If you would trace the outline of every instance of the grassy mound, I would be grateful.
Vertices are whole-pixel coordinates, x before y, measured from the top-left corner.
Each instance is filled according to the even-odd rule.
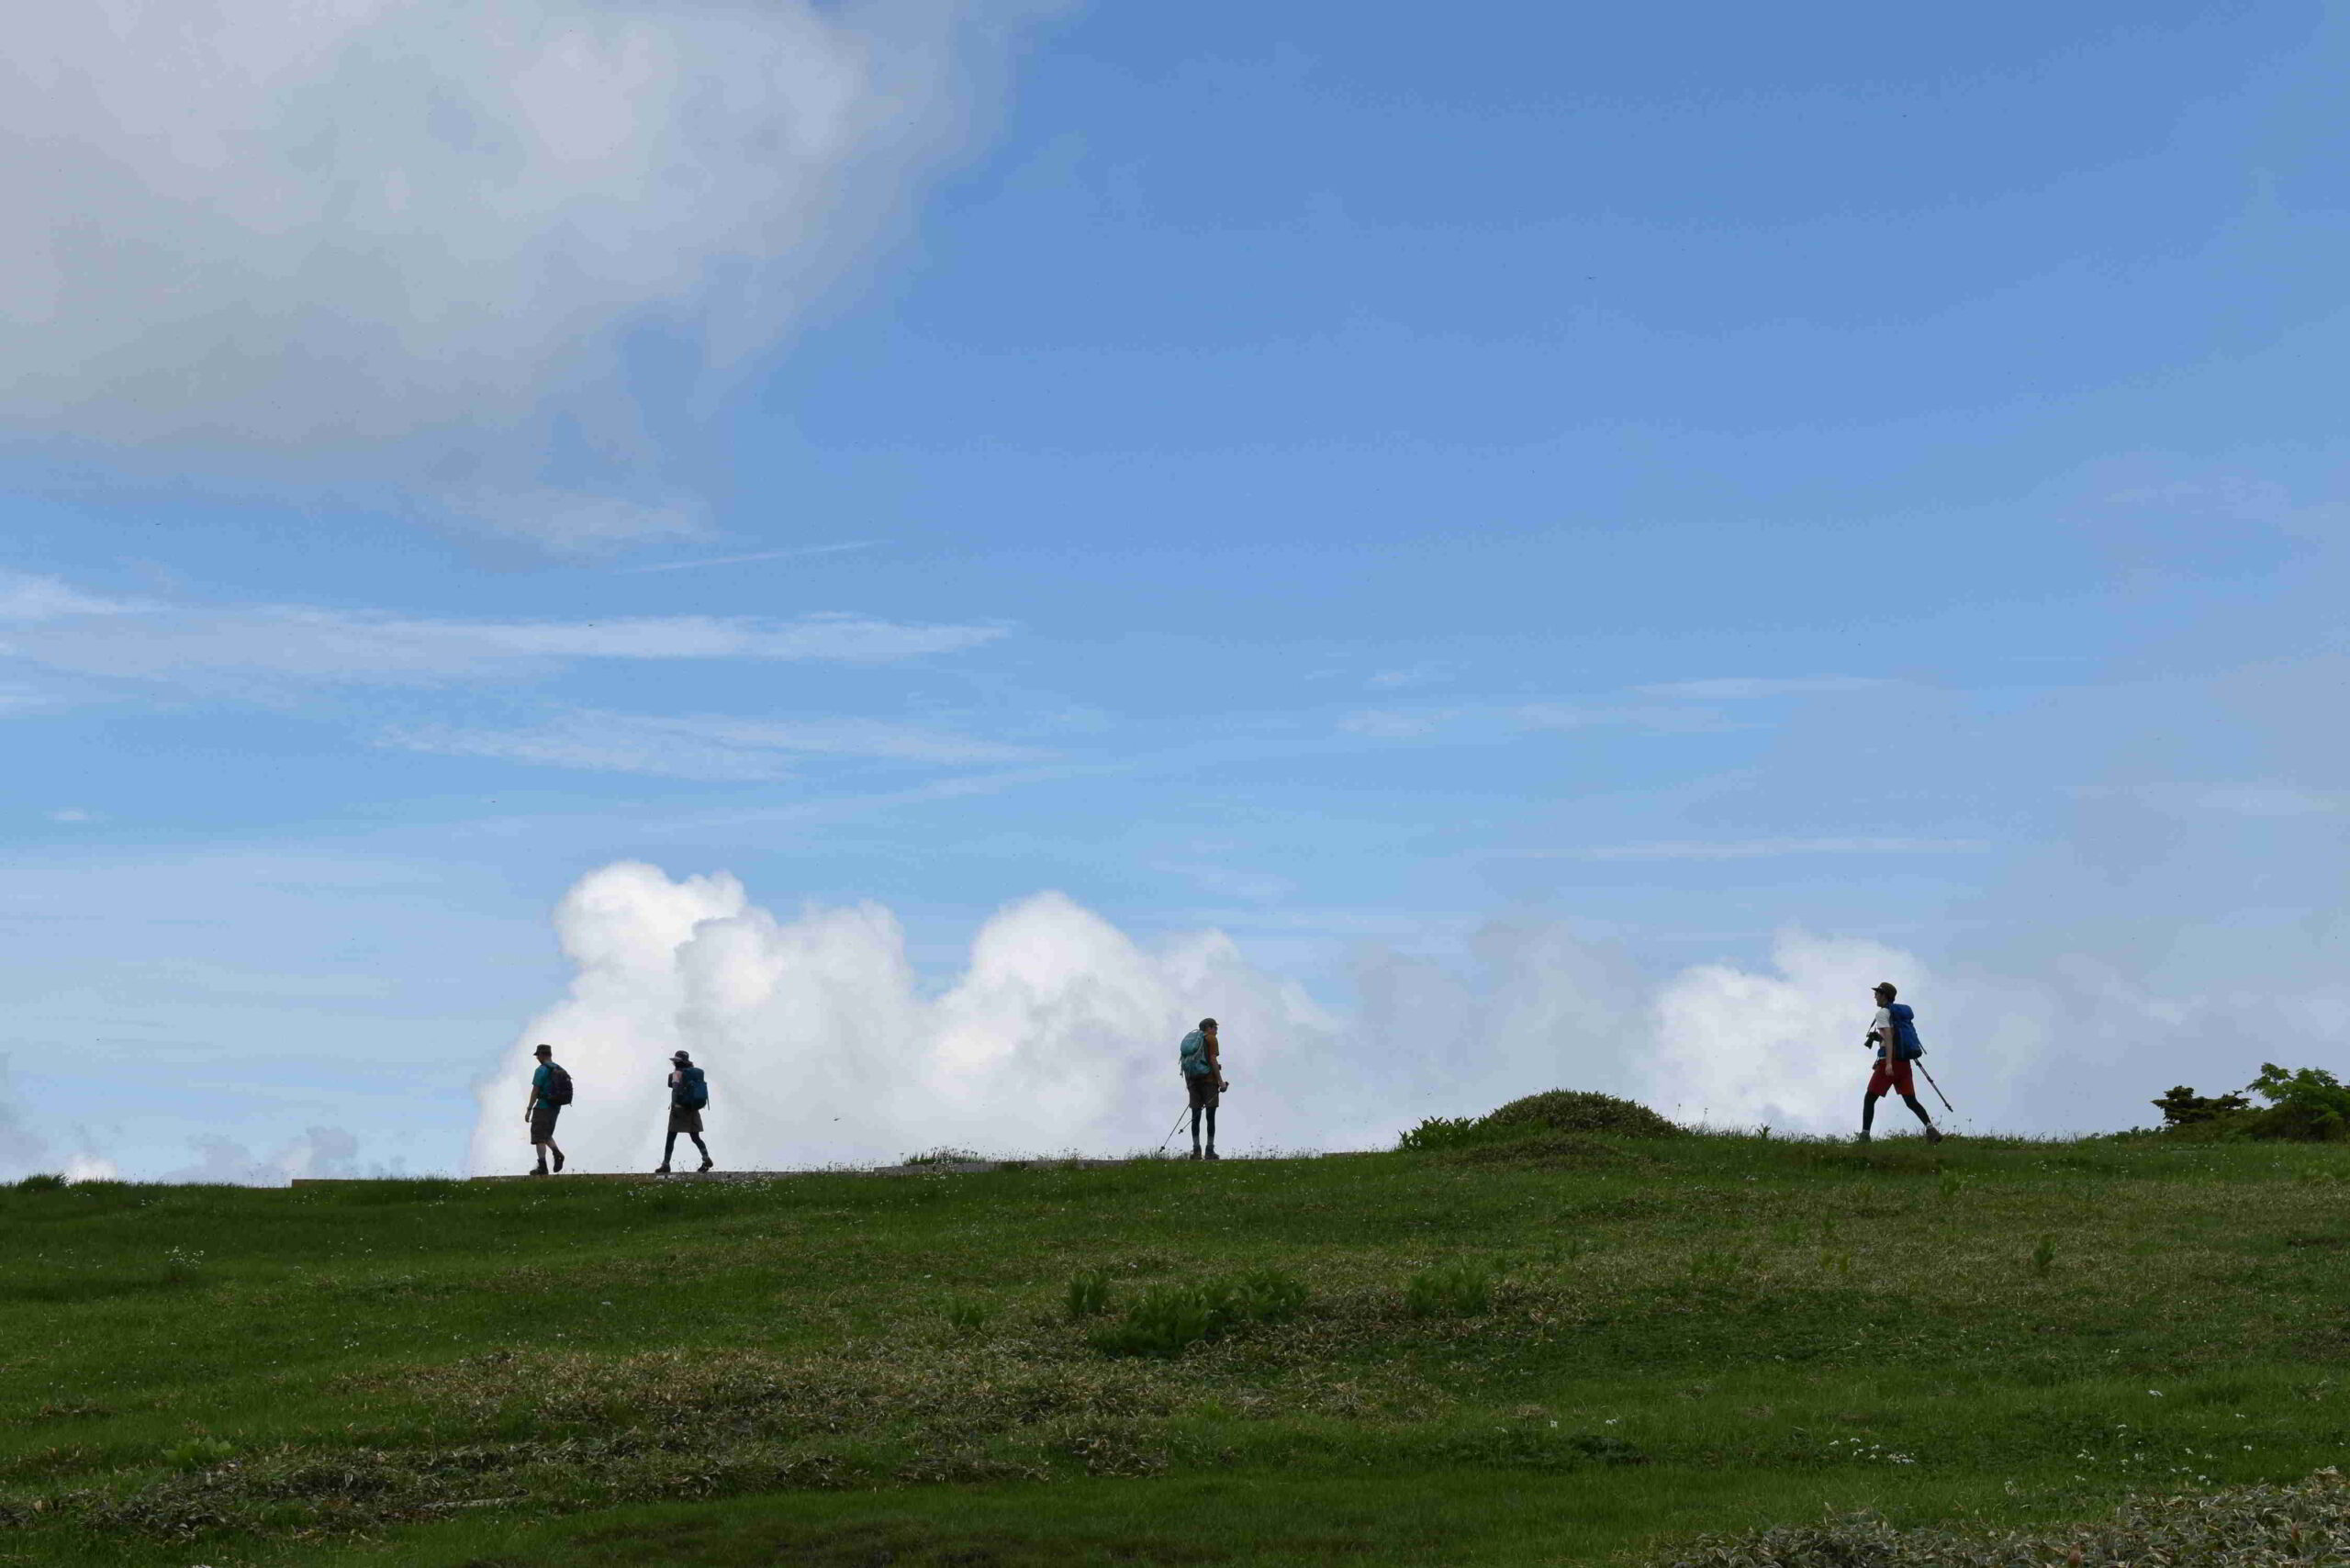
[[[1405,1151],[1462,1153],[1472,1149],[1539,1140],[1565,1155],[1571,1146],[1559,1140],[1587,1139],[1594,1136],[1651,1138],[1681,1136],[1684,1130],[1642,1104],[1602,1093],[1561,1089],[1523,1097],[1478,1118],[1428,1118],[1401,1137],[1398,1148]]]
[[[1482,1120],[1490,1128],[1525,1128],[1554,1133],[1607,1134],[1645,1138],[1680,1135],[1683,1129],[1649,1108],[1633,1102],[1598,1092],[1556,1090],[1523,1097],[1497,1108]]]

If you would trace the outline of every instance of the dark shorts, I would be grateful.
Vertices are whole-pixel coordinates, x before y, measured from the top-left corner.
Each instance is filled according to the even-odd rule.
[[[1874,1064],[1866,1092],[1868,1097],[1880,1097],[1890,1090],[1906,1099],[1915,1099],[1915,1091],[1912,1061],[1908,1059],[1888,1061],[1881,1059]]]
[[[673,1106],[668,1113],[667,1131],[670,1135],[688,1134],[699,1135],[703,1130],[700,1110],[681,1108]]]
[[[1189,1107],[1192,1109],[1214,1109],[1220,1103],[1220,1093],[1217,1078],[1214,1074],[1185,1075]]]
[[[552,1142],[561,1106],[538,1106],[533,1109],[530,1121],[531,1141],[534,1144]]]

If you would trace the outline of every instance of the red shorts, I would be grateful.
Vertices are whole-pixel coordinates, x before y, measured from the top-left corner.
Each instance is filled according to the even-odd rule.
[[[1869,1098],[1881,1097],[1890,1089],[1906,1099],[1915,1098],[1915,1093],[1912,1061],[1908,1059],[1887,1060],[1880,1059],[1874,1065],[1866,1092]]]

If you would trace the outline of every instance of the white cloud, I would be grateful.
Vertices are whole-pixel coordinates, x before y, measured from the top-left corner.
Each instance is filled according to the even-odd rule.
[[[586,1170],[650,1168],[660,1147],[667,1053],[688,1047],[711,1077],[711,1144],[720,1163],[737,1168],[885,1159],[939,1144],[1028,1152],[1154,1146],[1182,1103],[1173,1048],[1191,1021],[1211,1010],[1249,1053],[1234,1065],[1235,1146],[1366,1133],[1379,1115],[1334,1072],[1343,1057],[1332,1021],[1298,989],[1248,965],[1231,942],[1211,932],[1147,950],[1059,894],[1043,893],[1004,908],[978,932],[964,973],[941,994],[919,985],[895,917],[878,905],[808,910],[787,921],[751,904],[740,884],[725,875],[673,880],[650,866],[621,863],[584,878],[558,907],[556,928],[578,972],[566,998],[532,1022],[483,1085],[471,1162],[476,1171],[520,1170],[530,1159],[520,1117],[533,1043],[549,1041],[578,1085],[557,1139]]]
[[[117,615],[131,612],[140,607],[131,602],[86,594],[51,577],[0,569],[0,622],[39,622],[77,617]]]
[[[1338,721],[1338,728],[1344,732],[1381,739],[1414,739],[1433,734],[1460,716],[1457,711],[1370,710],[1346,715]]]
[[[39,618],[2,650],[35,666],[73,674],[200,686],[209,678],[393,684],[529,675],[583,659],[675,660],[731,659],[882,663],[970,648],[1005,634],[1002,626],[906,624],[841,613],[812,614],[788,621],[706,616],[618,617],[598,621],[526,622],[432,620],[377,611],[263,605],[223,608],[141,604],[95,599],[47,578],[0,580],[0,589],[39,611]]]
[[[1426,661],[1404,667],[1379,672],[1369,677],[1364,685],[1374,689],[1401,689],[1436,683],[1449,678],[1461,667],[1456,664],[1438,661]]]
[[[94,823],[102,820],[101,815],[85,808],[70,806],[52,810],[46,814],[50,821],[62,824],[78,824]]]
[[[622,568],[622,575],[662,573],[711,566],[754,564],[778,560],[826,555],[876,547],[881,541],[852,541],[822,545],[766,551],[727,556],[700,558]]]
[[[1818,838],[1777,838],[1735,841],[1662,841],[1586,847],[1534,857],[1600,860],[1722,860],[1814,855],[1915,855],[1980,853],[1990,847],[1980,840],[1886,837]]]
[[[416,725],[386,732],[381,744],[416,751],[499,759],[532,764],[711,781],[755,781],[789,778],[791,758],[801,756],[852,757],[939,765],[1032,761],[1041,753],[931,729],[862,719],[822,719],[788,722],[741,719],[719,715],[645,715],[581,711],[526,728],[499,731]]]
[[[1885,679],[1846,676],[1827,676],[1802,678],[1721,678],[1645,685],[1633,689],[1644,696],[1706,700],[1740,700],[1777,697],[1846,693],[1880,688],[1892,684]]]
[[[624,548],[666,541],[706,539],[712,531],[695,505],[676,498],[647,503],[619,497],[535,487],[518,489],[460,489],[441,491],[436,498],[443,510],[457,518],[509,537],[534,543],[554,553],[577,556],[608,555]]]
[[[699,526],[665,504],[527,496],[564,422],[576,421],[610,451],[643,442],[624,385],[630,339],[648,327],[687,336],[707,362],[740,361],[777,343],[829,282],[872,250],[933,166],[972,136],[964,99],[993,39],[979,24],[1043,8],[1009,0],[770,0],[756,6],[644,0],[356,0],[291,7],[263,0],[126,0],[24,12],[0,66],[0,140],[30,150],[1,169],[0,415],[13,429],[146,451],[166,443],[289,458],[332,454],[345,477],[372,453],[378,478],[474,473],[422,487],[498,529],[565,546],[678,535]]]

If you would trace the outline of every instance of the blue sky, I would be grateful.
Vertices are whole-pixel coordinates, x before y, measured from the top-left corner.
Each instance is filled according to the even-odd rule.
[[[2006,1126],[2127,1125],[2169,1082],[2248,1080],[2266,1049],[2316,1062],[2341,1047],[2345,748],[2338,737],[2350,317],[2339,6],[1485,7],[1463,18],[1355,6],[729,6],[511,0],[499,42],[471,40],[439,0],[386,1],[313,38],[146,19],[118,34],[59,21],[0,117],[58,152],[11,193],[32,220],[0,247],[17,386],[0,397],[0,822],[14,1159],[227,1173],[318,1126],[363,1161],[453,1164],[473,1116],[466,1088],[575,978],[549,921],[566,887],[617,860],[735,876],[769,910],[877,902],[901,920],[921,989],[951,986],[991,911],[1050,889],[1147,945],[1212,928],[1335,1009],[1368,1059],[1438,1048],[1375,1003],[1395,965],[1432,964],[1490,1002],[1480,931],[1553,927],[1662,996],[1696,971],[1772,976],[1786,932],[1886,946],[1969,992],[1967,1016],[2053,1019],[1976,1077]],[[1478,1108],[1491,1035],[1444,1039],[1460,1072],[1396,1091],[1368,1121]],[[143,115],[158,62],[193,49],[221,68],[185,122]],[[1596,1058],[1562,1040],[1554,1081]]]

